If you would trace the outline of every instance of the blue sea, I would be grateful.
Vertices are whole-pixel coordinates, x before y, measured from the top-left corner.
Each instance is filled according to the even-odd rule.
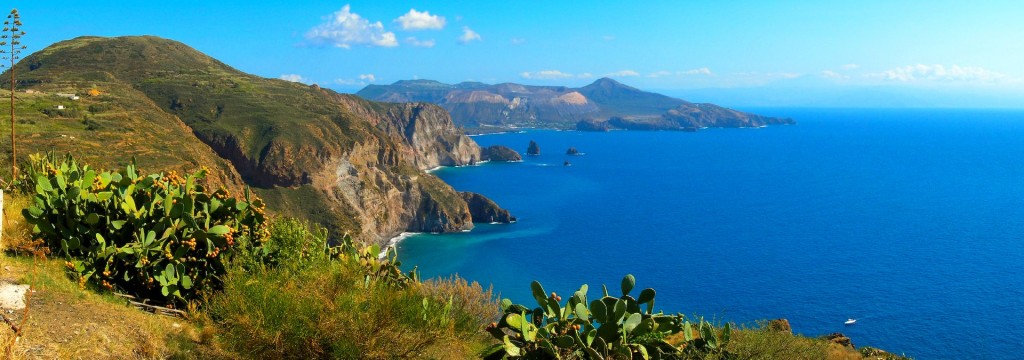
[[[506,225],[479,224],[471,233],[412,236],[399,244],[399,255],[407,268],[416,265],[425,277],[457,275],[494,287],[502,296],[532,306],[528,283],[538,279],[548,291],[569,294],[586,282],[594,298],[605,283],[614,294],[623,275],[635,274],[638,288],[657,289],[656,307],[667,312],[701,315],[723,321],[751,324],[758,319],[788,318],[795,332],[813,336],[842,331],[858,346],[869,345],[921,359],[1013,359],[1024,351],[1024,110],[867,110],[771,108],[749,110],[768,115],[793,117],[799,124],[755,129],[708,129],[693,133],[624,131],[603,133],[539,130],[474,137],[481,146],[503,144],[524,153],[530,140],[536,140],[543,153],[518,163],[486,163],[476,167],[445,168],[434,173],[459,190],[484,193],[520,218],[517,223]],[[564,155],[570,146],[578,148],[582,156]],[[848,317],[859,319],[855,326],[843,326]]]

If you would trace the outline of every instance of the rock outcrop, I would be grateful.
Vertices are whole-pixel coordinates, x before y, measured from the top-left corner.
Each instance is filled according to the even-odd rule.
[[[774,319],[776,320],[771,320],[768,324],[767,328],[772,331],[782,332],[792,334],[792,329],[790,324],[787,319]]]
[[[539,146],[535,141],[531,140],[528,147],[527,151],[527,155],[540,155],[540,150]]]
[[[577,122],[575,128],[580,131],[601,132],[606,132],[610,130],[610,127],[607,122],[603,121],[589,120],[582,120]]]
[[[511,162],[522,161],[522,158],[520,154],[514,150],[505,146],[499,145],[493,145],[481,150],[481,159],[484,160],[499,162]]]
[[[832,333],[823,337],[826,340],[830,342],[844,347],[851,348],[856,348],[853,344],[851,339],[843,334],[838,332]]]
[[[567,149],[566,154],[567,155],[574,156],[579,154],[578,150],[575,147],[571,147]]]
[[[469,210],[472,215],[472,221],[478,223],[511,223],[516,221],[516,218],[510,214],[507,210],[501,208],[493,201],[479,194],[471,192],[460,192],[462,199],[468,204]]]

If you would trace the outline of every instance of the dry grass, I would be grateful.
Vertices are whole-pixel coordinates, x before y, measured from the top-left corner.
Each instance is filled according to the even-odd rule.
[[[31,284],[34,291],[29,307],[28,320],[23,322],[21,337],[11,350],[13,358],[20,359],[162,359],[181,352],[183,348],[191,347],[199,341],[198,331],[186,321],[153,315],[129,307],[125,302],[110,295],[99,294],[78,288],[77,284],[67,279],[59,261],[52,260],[36,262],[33,258],[4,257],[0,257],[1,277],[9,281]],[[14,335],[12,330],[6,327],[0,331],[0,342],[8,347]],[[21,312],[7,315],[21,324],[23,316]]]
[[[475,281],[471,283],[456,275],[446,278],[440,278],[425,280],[421,288],[422,292],[435,299],[445,301],[452,298],[454,308],[471,316],[484,326],[501,317],[500,306],[491,286],[485,291],[479,283]]]
[[[2,238],[0,238],[0,251],[10,251],[28,254],[28,249],[32,247],[30,243],[32,226],[26,222],[25,218],[22,216],[21,211],[30,205],[31,197],[27,195],[19,194],[8,191],[4,191],[3,217],[2,215],[3,227]]]

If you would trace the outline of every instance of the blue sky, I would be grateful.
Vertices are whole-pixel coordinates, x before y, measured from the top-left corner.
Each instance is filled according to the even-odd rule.
[[[383,1],[294,1],[272,3],[229,1],[124,2],[120,1],[20,1],[8,4],[21,10],[30,52],[55,42],[83,35],[155,35],[184,42],[243,71],[267,77],[282,77],[352,92],[367,84],[418,78],[448,82],[473,81],[580,86],[606,75],[640,88],[693,93],[698,89],[735,89],[814,88],[847,89],[883,88],[909,91],[966,92],[999,95],[1024,95],[1024,3],[1013,1],[846,1],[640,1],[532,1],[498,2],[485,1],[407,2]]]

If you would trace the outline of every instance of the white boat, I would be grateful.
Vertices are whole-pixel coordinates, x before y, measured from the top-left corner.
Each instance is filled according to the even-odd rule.
[[[848,320],[843,323],[846,325],[852,325],[856,323],[857,321],[856,319],[850,318]]]

